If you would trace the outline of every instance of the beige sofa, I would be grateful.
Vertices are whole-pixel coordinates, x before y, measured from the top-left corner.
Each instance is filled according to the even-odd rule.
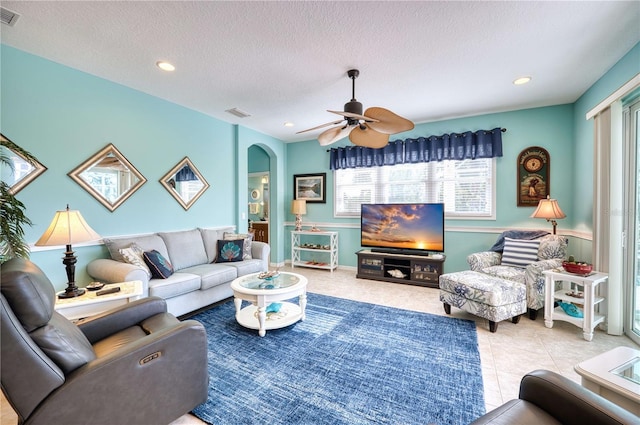
[[[267,271],[270,248],[267,243],[251,241],[250,258],[246,255],[242,261],[218,263],[218,240],[225,240],[225,232],[228,238],[233,238],[234,229],[230,227],[213,229],[198,229],[170,232],[163,232],[139,236],[104,240],[111,257],[107,259],[97,259],[90,262],[87,269],[90,276],[97,281],[110,283],[140,280],[143,284],[143,296],[157,296],[165,300],[170,313],[180,316],[232,296],[231,282],[238,277],[252,273]],[[171,263],[175,272],[165,279],[157,278],[150,278],[146,270],[139,266],[125,262],[119,250],[130,247],[134,243],[146,252],[156,250]]]

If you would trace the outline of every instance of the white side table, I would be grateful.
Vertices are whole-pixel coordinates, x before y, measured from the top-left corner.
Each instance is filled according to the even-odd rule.
[[[62,299],[56,297],[55,310],[70,320],[75,320],[95,315],[116,307],[141,298],[143,290],[141,281],[131,281],[119,283],[107,284],[102,289],[106,289],[114,287],[121,287],[119,292],[97,296],[95,291],[91,291],[87,290],[84,294],[78,297]]]
[[[338,267],[338,232],[322,231],[291,231],[291,264],[293,269],[297,266],[324,269],[332,271]],[[328,259],[328,262],[314,260],[308,261],[303,258],[302,253],[305,253],[320,257],[324,256],[324,260]],[[309,243],[304,243],[305,239],[308,241],[318,242],[316,239],[324,239],[325,244]]]
[[[605,316],[596,311],[596,306],[606,299],[604,295],[600,295],[599,285],[608,281],[608,274],[598,272],[594,272],[586,276],[575,275],[555,269],[543,271],[545,278],[545,303],[544,310],[545,326],[552,329],[554,320],[559,320],[571,323],[583,329],[583,336],[585,340],[591,341],[593,337],[593,331],[597,325],[601,323],[605,320]],[[583,305],[583,318],[578,318],[567,315],[560,307],[553,308],[555,300],[565,301],[571,303]],[[582,288],[583,298],[574,297],[566,294],[571,290],[565,283],[574,283]],[[561,290],[555,291],[555,285],[556,281],[563,282]]]

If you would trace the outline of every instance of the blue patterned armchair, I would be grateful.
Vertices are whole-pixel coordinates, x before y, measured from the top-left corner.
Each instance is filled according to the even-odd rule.
[[[542,271],[560,267],[567,254],[568,239],[564,236],[558,235],[552,235],[544,232],[545,236],[534,238],[538,234],[516,231],[507,231],[502,234],[491,250],[472,254],[466,258],[470,268],[474,271],[525,284],[527,291],[527,306],[530,320],[535,320],[539,309],[544,306],[544,290],[545,278]],[[532,263],[523,268],[505,265],[501,265],[502,259],[502,242],[505,237],[526,236],[522,239],[541,239],[538,251],[538,261]]]

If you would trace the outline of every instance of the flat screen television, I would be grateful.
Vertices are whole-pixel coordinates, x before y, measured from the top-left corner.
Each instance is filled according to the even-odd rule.
[[[444,203],[414,203],[412,204],[361,204],[361,246],[366,247],[371,247],[372,251],[385,252],[406,252],[414,254],[428,254],[428,252],[444,252]]]

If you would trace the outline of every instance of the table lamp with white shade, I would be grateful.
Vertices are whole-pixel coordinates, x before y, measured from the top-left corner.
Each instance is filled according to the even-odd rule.
[[[75,266],[77,259],[72,249],[72,244],[93,241],[102,239],[86,222],[78,210],[70,210],[68,204],[66,210],[57,211],[51,223],[45,232],[35,244],[37,246],[57,246],[66,245],[66,251],[62,261],[66,268],[66,272],[68,279],[68,285],[63,293],[58,294],[58,298],[70,298],[82,295],[86,291],[83,289],[79,289],[75,283]]]
[[[306,214],[306,200],[293,200],[291,206],[291,213],[296,216],[295,227],[295,231],[302,231],[302,215]]]

